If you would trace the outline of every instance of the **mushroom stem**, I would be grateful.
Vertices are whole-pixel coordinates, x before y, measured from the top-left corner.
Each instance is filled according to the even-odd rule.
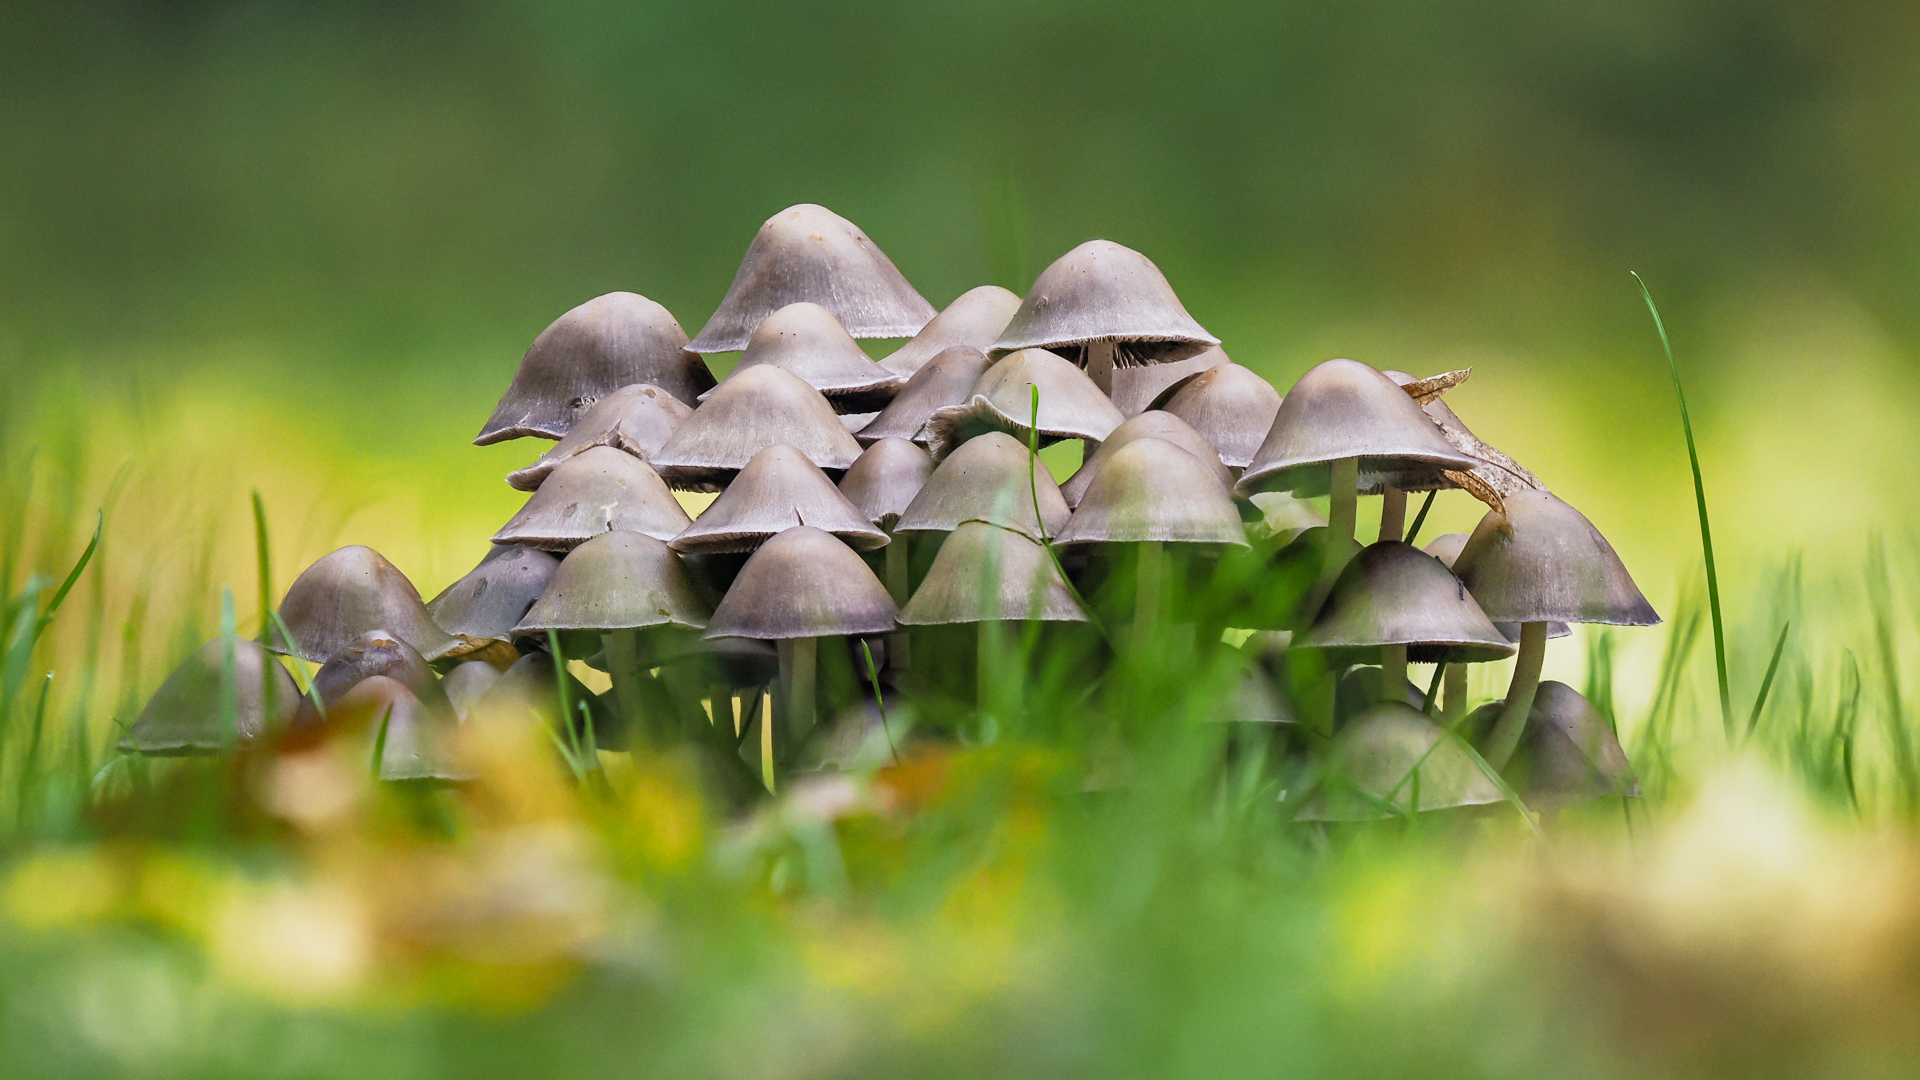
[[[1403,644],[1382,646],[1381,662],[1382,684],[1382,700],[1390,702],[1404,702],[1406,698],[1405,688],[1407,681],[1407,646]]]
[[[790,696],[788,722],[782,734],[788,742],[781,750],[783,757],[815,724],[815,694],[818,638],[800,638],[783,643],[783,662],[791,655],[787,680]]]
[[[1542,669],[1549,625],[1545,622],[1529,622],[1522,624],[1516,664],[1504,707],[1487,740],[1483,754],[1487,762],[1496,770],[1504,768],[1518,745],[1534,701]]]
[[[1099,341],[1090,343],[1086,347],[1086,372],[1102,393],[1111,397],[1116,348],[1114,341]]]
[[[1159,610],[1165,574],[1165,553],[1161,541],[1147,541],[1137,545],[1137,584],[1133,631],[1133,643],[1136,651],[1143,650],[1150,638],[1154,623],[1158,621],[1160,614]]]
[[[1328,520],[1329,533],[1333,538],[1349,540],[1354,538],[1357,518],[1358,458],[1346,458],[1331,462],[1330,497]]]
[[[1405,534],[1405,520],[1407,500],[1407,493],[1391,485],[1384,485],[1382,492],[1382,505],[1378,541],[1401,541]]]
[[[998,642],[996,630],[998,623],[990,619],[985,619],[977,623],[976,688],[976,708],[983,718],[991,713],[990,700],[993,673],[998,665]]]
[[[640,658],[639,637],[635,629],[609,631],[602,634],[602,643],[617,703],[630,739],[647,729],[648,720],[642,707],[641,680],[645,678]],[[647,730],[650,741],[653,733]]]
[[[1447,665],[1443,678],[1443,693],[1442,716],[1450,727],[1457,723],[1459,719],[1465,715],[1467,694],[1467,670],[1464,664],[1454,663]]]
[[[885,583],[889,593],[897,606],[903,607],[908,603],[910,589],[908,536],[902,534],[893,534],[885,548]],[[904,671],[910,667],[910,646],[907,632],[903,629],[889,635],[887,665],[895,671]]]

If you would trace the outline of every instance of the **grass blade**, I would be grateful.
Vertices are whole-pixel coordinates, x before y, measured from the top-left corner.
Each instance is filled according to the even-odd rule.
[[[258,489],[251,492],[255,532],[261,633],[266,634],[270,628],[270,614],[273,610],[272,599],[271,560],[270,546],[263,499]]]
[[[1790,621],[1783,625],[1777,640],[1751,713],[1746,735],[1751,738],[1766,704],[1783,658],[1785,646],[1792,625]]]
[[[1428,492],[1418,512],[1404,538],[1405,542],[1411,545],[1416,543],[1416,539],[1434,503],[1437,493],[1437,489]]]

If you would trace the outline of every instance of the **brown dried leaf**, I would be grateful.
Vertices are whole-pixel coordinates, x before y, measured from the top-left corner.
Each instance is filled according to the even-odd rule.
[[[1444,373],[1405,384],[1403,388],[1418,404],[1425,405],[1440,398],[1447,391],[1465,382],[1471,374],[1472,368],[1467,368]]]
[[[1499,491],[1486,481],[1474,473],[1448,470],[1443,474],[1461,489],[1467,492],[1496,512],[1505,515],[1504,502]]]

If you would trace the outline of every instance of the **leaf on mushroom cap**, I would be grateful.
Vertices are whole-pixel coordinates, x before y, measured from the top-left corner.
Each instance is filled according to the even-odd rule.
[[[758,548],[741,569],[709,621],[705,636],[782,640],[828,636],[878,634],[893,630],[898,609],[880,581],[852,549],[826,531],[804,526],[780,532]]]
[[[1640,790],[1630,762],[1611,724],[1584,697],[1564,683],[1549,680],[1539,683],[1527,725],[1515,753],[1503,772],[1530,808],[1549,809],[1612,796],[1638,797]]]
[[[1328,753],[1336,771],[1297,815],[1297,820],[1370,820],[1388,815],[1383,801],[1399,812],[1412,812],[1417,790],[1419,811],[1495,803],[1504,795],[1455,738],[1423,714],[1404,703],[1383,702],[1345,724],[1334,737]]]
[[[1419,380],[1404,372],[1390,370],[1382,372],[1403,387],[1435,422],[1450,445],[1477,462],[1469,473],[1501,499],[1525,490],[1547,490],[1538,478],[1507,455],[1477,438],[1441,398],[1441,394],[1465,381],[1472,369],[1463,369]],[[1466,488],[1485,501],[1484,493],[1473,490],[1473,485],[1459,477],[1442,474],[1408,490]]]
[[[848,470],[838,489],[863,517],[880,528],[891,531],[902,513],[924,486],[935,468],[931,456],[924,448],[902,438],[884,438],[872,443]]]
[[[879,362],[882,367],[901,376],[912,376],[934,357],[948,348],[964,346],[984,353],[997,339],[1022,302],[1019,296],[1003,288],[988,285],[974,288],[955,299],[908,342]]]
[[[1165,440],[1149,436],[1135,439],[1114,453],[1102,465],[1068,522],[1055,539],[1061,544],[1159,541],[1246,547],[1245,529],[1229,492],[1209,466],[1198,457]]]
[[[1516,623],[1560,621],[1634,626],[1658,624],[1660,618],[1641,593],[1609,543],[1580,512],[1546,491],[1521,491],[1505,501],[1505,513],[1488,511],[1456,560],[1454,570],[1492,620]]]
[[[790,304],[804,301],[822,305],[856,338],[908,338],[919,332],[935,315],[935,309],[907,282],[884,252],[852,223],[819,205],[799,204],[780,211],[765,222],[747,250],[726,297],[688,348],[703,355],[744,349],[754,329],[771,313]]]
[[[514,629],[515,634],[541,634],[550,630],[617,630],[670,625],[697,630],[707,625],[708,607],[691,575],[676,554],[661,540],[635,532],[614,531],[600,534],[577,547],[561,563],[543,595]]]
[[[886,545],[888,537],[865,518],[825,474],[796,449],[778,443],[757,453],[712,504],[669,543],[679,552],[718,553],[750,551],[772,535],[802,525],[811,525],[832,533],[858,550],[873,550]]]
[[[532,491],[562,462],[590,448],[608,445],[647,460],[669,439],[681,420],[692,414],[692,408],[669,393],[649,384],[624,386],[592,405],[552,449],[528,466],[507,475],[508,484],[519,490]]]
[[[1065,525],[1071,514],[1048,468],[1033,458],[1027,447],[1004,432],[991,432],[963,443],[939,464],[893,526],[895,532],[951,532],[967,520],[983,520],[1022,531],[1035,538],[1053,534]],[[1039,519],[1035,519],[1035,494],[1039,505]]]
[[[756,454],[772,444],[792,445],[822,470],[845,470],[860,455],[860,445],[844,427],[824,396],[797,376],[776,366],[760,365],[735,373],[682,422],[671,440],[655,455],[654,463],[668,481],[678,487],[714,487],[731,479]]]
[[[118,746],[121,751],[163,756],[218,753],[232,746],[222,718],[226,639],[217,637],[201,646],[171,673],[145,706]],[[287,671],[260,644],[243,638],[233,642],[234,672],[233,693],[235,730],[231,738],[249,740],[290,723],[302,700],[299,689]]]
[[[768,315],[754,331],[731,378],[750,368],[766,365],[785,369],[820,391],[841,414],[879,411],[905,382],[905,377],[890,371],[872,361],[826,308],[811,302],[789,304]],[[703,401],[716,391],[710,390],[701,396]]]
[[[1118,367],[1113,371],[1110,398],[1124,417],[1132,417],[1155,407],[1153,403],[1177,384],[1182,385],[1201,373],[1230,363],[1228,356],[1219,346],[1210,346],[1200,353],[1187,359],[1173,362]]]
[[[1061,491],[1069,506],[1078,506],[1082,496],[1106,461],[1117,451],[1134,440],[1145,437],[1158,438],[1171,443],[1198,458],[1214,472],[1222,488],[1230,490],[1235,478],[1222,463],[1211,445],[1182,420],[1166,412],[1150,410],[1133,417],[1116,428],[1074,474],[1061,484]]]
[[[558,439],[564,436],[585,410],[622,387],[639,383],[654,384],[690,406],[697,395],[715,383],[702,358],[687,349],[687,338],[668,310],[647,298],[629,292],[613,292],[572,308],[546,328],[527,351],[513,380],[474,443],[480,446],[526,436]]]
[[[1182,361],[1220,342],[1190,316],[1160,270],[1141,253],[1110,241],[1093,240],[1073,248],[1041,273],[993,347],[995,356],[1035,348],[1083,354],[1085,346],[1097,342],[1115,342],[1115,366]]]
[[[1034,419],[1033,389],[1039,389],[1038,431],[1043,444],[1065,438],[1101,442],[1125,419],[1083,370],[1058,355],[1042,349],[1024,349],[999,359],[981,376],[965,403],[936,410],[927,425],[928,441],[937,461],[955,446],[984,431],[1003,431],[1025,437]]]
[[[596,535],[611,530],[643,533],[666,541],[679,533],[690,520],[661,477],[645,462],[625,452],[604,446],[586,450],[557,467],[514,516],[491,538],[495,544],[515,544],[565,552]]]
[[[321,664],[369,631],[387,629],[430,661],[451,654],[463,644],[436,625],[412,583],[394,566],[373,549],[355,544],[329,553],[303,571],[289,587],[278,612],[293,642],[282,639],[277,626],[266,638],[267,647],[279,652],[289,652]]]
[[[1310,628],[1294,638],[1294,646],[1361,653],[1358,663],[1377,656],[1380,645],[1406,645],[1412,662],[1487,662],[1513,656],[1515,647],[1498,631],[1458,579],[1436,558],[1411,545],[1396,541],[1385,541],[1368,546],[1346,566]]]
[[[921,584],[898,615],[901,625],[937,625],[1001,621],[1088,621],[1088,616],[1075,599],[1054,561],[1037,541],[1020,531],[978,521],[963,522],[945,539]]]
[[[546,551],[518,545],[495,545],[474,569],[441,592],[426,607],[440,628],[462,639],[465,647],[454,649],[449,655],[464,655],[486,647],[489,643],[508,641],[513,629],[544,590],[561,560]]]
[[[984,353],[970,346],[960,345],[946,348],[919,368],[884,409],[857,433],[857,439],[865,446],[888,436],[902,438],[924,445],[929,442],[928,425],[937,409],[967,403],[975,385],[991,365]]]
[[[1214,366],[1174,387],[1150,406],[1179,416],[1212,445],[1226,466],[1239,469],[1249,465],[1272,428],[1283,397],[1265,378],[1244,367],[1232,363]]]

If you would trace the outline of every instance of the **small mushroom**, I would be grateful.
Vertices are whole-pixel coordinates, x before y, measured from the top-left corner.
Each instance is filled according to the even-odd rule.
[[[503,672],[490,663],[470,660],[456,665],[442,681],[441,686],[457,719],[464,723],[474,706],[501,676]]]
[[[441,629],[461,639],[463,644],[448,655],[470,655],[503,646],[509,642],[512,630],[545,589],[560,561],[552,554],[537,548],[514,545],[494,545],[478,565],[427,604],[428,611]]]
[[[445,694],[428,663],[417,651],[385,630],[375,630],[361,636],[325,662],[312,677],[312,688],[324,707],[330,710],[357,684],[376,675],[386,676],[402,683],[421,701],[436,705],[445,703]],[[312,711],[309,702],[302,711]],[[320,717],[312,715],[311,720],[317,722]]]
[[[954,300],[908,342],[879,362],[882,367],[904,377],[911,377],[939,353],[956,346],[963,346],[982,353],[993,344],[1021,304],[1019,296],[1003,288],[989,285],[973,288]]]
[[[670,437],[680,421],[691,414],[692,408],[662,389],[642,383],[620,388],[591,406],[556,445],[533,464],[509,474],[506,481],[517,490],[534,491],[560,463],[594,446],[611,446],[648,461]]]
[[[782,443],[794,447],[822,470],[838,471],[848,468],[861,452],[860,445],[844,427],[823,395],[791,372],[769,365],[758,365],[734,374],[687,418],[653,460],[668,481],[679,488],[706,487],[716,491],[765,447]]]
[[[1134,416],[1119,426],[1060,488],[1069,506],[1078,506],[1082,496],[1106,461],[1121,448],[1138,438],[1153,437],[1168,442],[1193,455],[1214,472],[1222,487],[1231,490],[1235,478],[1220,461],[1213,447],[1182,420],[1166,412],[1148,411]]]
[[[459,723],[450,706],[425,704],[404,682],[384,675],[373,675],[353,685],[329,711],[330,717],[345,718],[350,725],[364,726],[379,754],[378,778],[383,781],[463,781],[472,777],[456,763],[454,743]]]
[[[935,468],[926,450],[903,438],[890,437],[874,441],[849,469],[839,485],[839,490],[868,521],[883,529],[891,531],[906,508],[925,485]]]
[[[1050,351],[1027,348],[1001,358],[981,376],[965,403],[937,409],[927,424],[930,448],[937,460],[946,456],[955,446],[985,431],[1004,431],[1025,438],[1035,426],[1034,390],[1038,390],[1037,430],[1043,445],[1063,439],[1078,439],[1096,443],[1104,440],[1125,420],[1101,390],[1078,367]]]
[[[586,450],[557,467],[516,514],[491,538],[495,544],[515,544],[564,553],[592,537],[608,531],[640,532],[662,540],[671,539],[691,521],[657,472],[645,462],[613,447],[601,446]]]
[[[1154,402],[1177,384],[1184,384],[1200,373],[1230,363],[1228,356],[1219,346],[1212,346],[1192,357],[1175,362],[1117,367],[1113,370],[1110,397],[1122,415],[1131,418],[1155,406]]]
[[[874,363],[825,307],[805,301],[785,306],[768,315],[755,330],[731,378],[757,366],[774,366],[790,372],[821,392],[841,415],[876,412],[884,408],[907,379]],[[703,400],[715,391],[701,395]]]
[[[1443,677],[1443,705],[1441,715],[1451,723],[1456,722],[1465,714],[1467,690],[1466,669],[1457,665],[1448,665]],[[1469,537],[1464,533],[1449,533],[1437,537],[1424,546],[1423,550],[1438,559],[1451,570]],[[1518,643],[1521,633],[1520,623],[1496,622],[1495,627],[1511,642]],[[1551,621],[1548,627],[1548,639],[1571,636],[1571,627],[1563,621]]]
[[[1555,680],[1539,683],[1525,733],[1503,773],[1528,806],[1541,810],[1555,810],[1581,802],[1616,796],[1637,797],[1641,792],[1630,762],[1611,725],[1597,709],[1573,688]]]
[[[811,525],[834,534],[857,550],[874,550],[888,544],[887,534],[874,526],[818,468],[797,449],[778,443],[757,453],[713,503],[671,541],[671,548],[682,553],[747,553],[778,532],[802,525]]]
[[[960,345],[945,349],[919,368],[888,405],[855,435],[862,444],[869,445],[883,438],[898,437],[926,446],[930,440],[928,425],[938,409],[964,404],[971,398],[973,387],[990,366],[985,354],[970,346]]]
[[[431,662],[453,653],[464,644],[436,625],[414,586],[398,569],[372,549],[354,544],[334,551],[308,567],[293,582],[282,601],[278,614],[292,640],[287,642],[276,627],[265,643],[276,652],[290,652],[314,663],[323,663],[369,631],[388,630]]]
[[[300,691],[289,673],[260,644],[244,639],[233,640],[232,729],[227,731],[224,710],[227,654],[227,639],[217,637],[201,646],[167,677],[118,744],[119,750],[154,756],[177,756],[219,753],[289,724],[302,702]]]
[[[1059,544],[1116,543],[1186,543],[1246,547],[1245,529],[1226,487],[1214,470],[1194,454],[1158,437],[1146,436],[1129,441],[1102,464],[1073,514],[1055,539]]]
[[[1005,621],[1087,621],[1088,617],[1075,598],[1056,564],[1039,543],[1023,532],[979,521],[963,522],[943,543],[921,584],[898,616],[902,625],[939,625]]]
[[[1299,820],[1371,820],[1396,812],[1402,814],[1500,802],[1503,794],[1457,739],[1418,710],[1397,702],[1384,702],[1348,722],[1335,735],[1329,749],[1330,771],[1319,793],[1309,798],[1295,817]]]
[[[1210,368],[1177,386],[1150,405],[1182,418],[1215,448],[1225,466],[1242,470],[1250,464],[1271,430],[1283,396],[1268,381],[1241,365],[1226,363]]]
[[[1065,525],[1071,514],[1048,468],[1030,453],[1029,448],[1003,432],[991,432],[965,442],[938,465],[895,524],[894,533],[951,532],[966,520],[981,520],[1019,529],[1036,538],[1052,535]]]

